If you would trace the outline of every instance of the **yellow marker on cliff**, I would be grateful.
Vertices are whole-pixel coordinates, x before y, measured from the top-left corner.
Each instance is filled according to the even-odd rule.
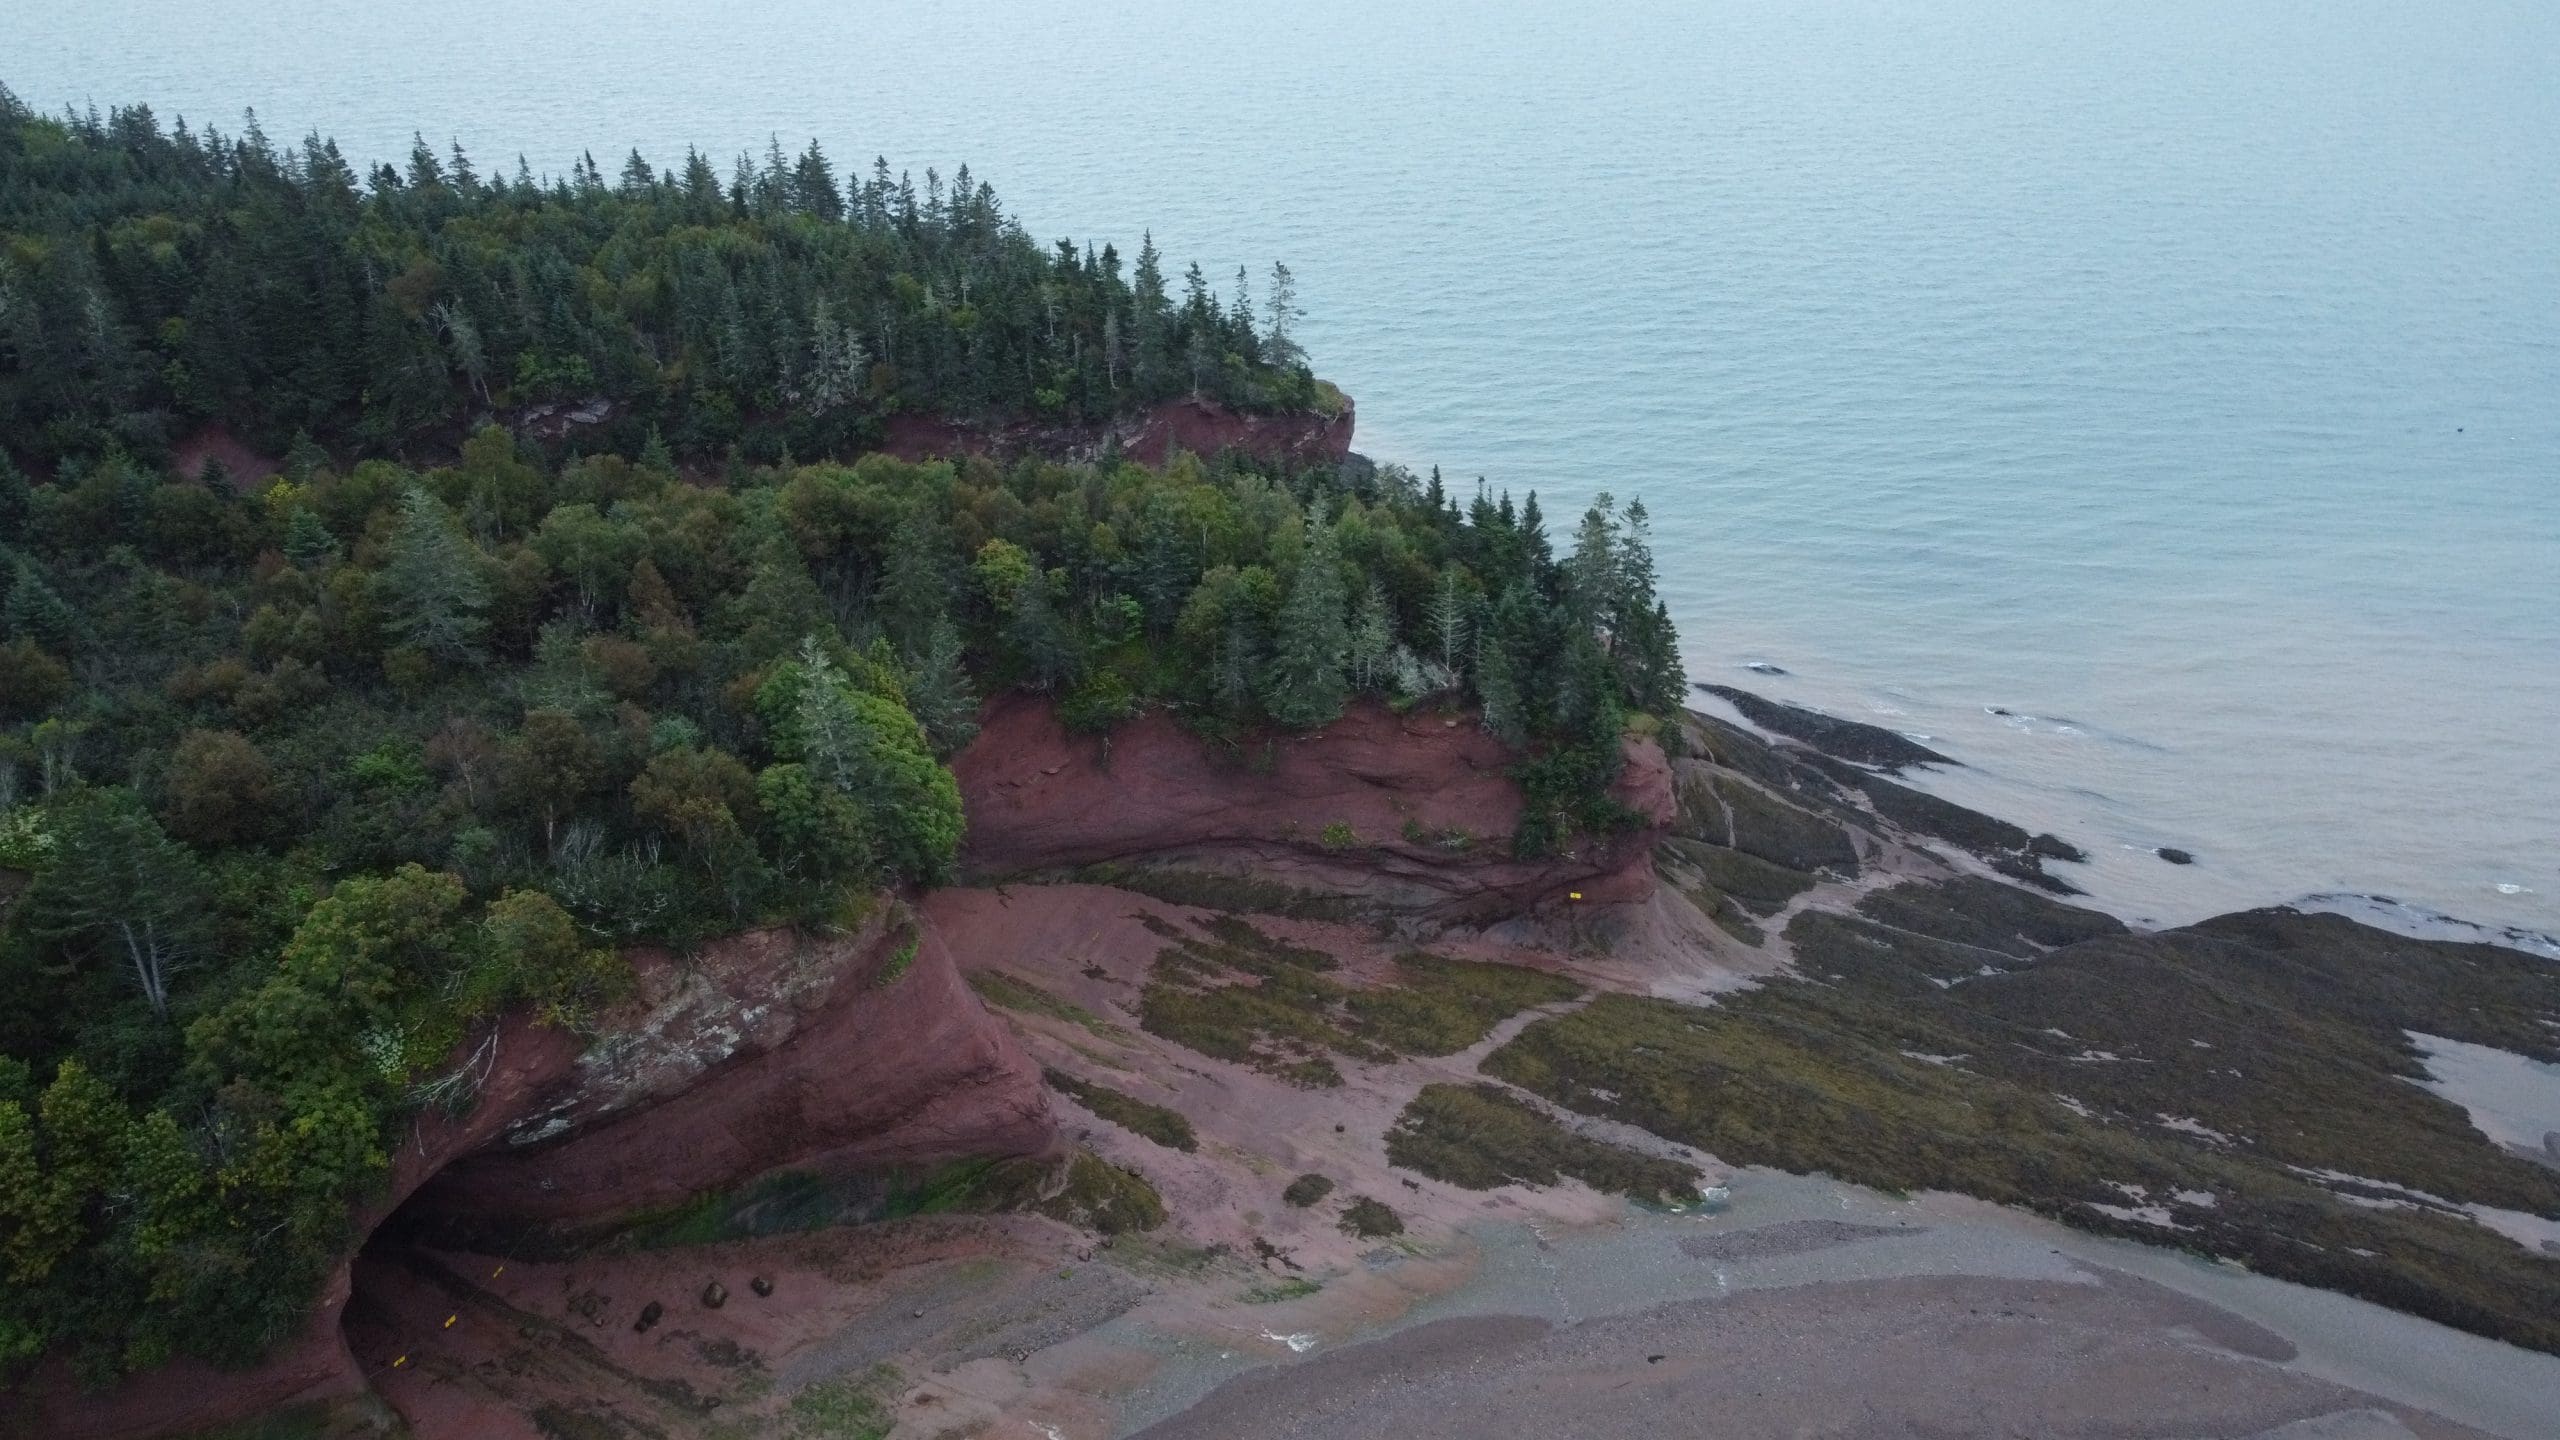
[[[392,1363],[392,1368],[399,1368],[403,1366],[407,1363],[408,1358],[405,1354],[396,1358]]]
[[[1577,902],[1583,899],[1582,893],[1578,891],[1569,891],[1567,897],[1571,900]]]
[[[443,1328],[448,1329],[452,1328],[456,1323],[458,1319],[458,1315],[449,1315],[447,1319],[443,1324]]]

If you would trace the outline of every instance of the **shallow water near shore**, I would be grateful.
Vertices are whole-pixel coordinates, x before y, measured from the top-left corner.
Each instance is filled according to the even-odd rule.
[[[823,137],[841,164],[974,165],[1038,234],[1157,240],[1216,280],[1285,257],[1299,276],[1321,367],[1357,395],[1364,451],[1544,495],[1557,532],[1595,491],[1645,496],[1693,673],[1918,733],[1968,767],[1923,780],[1955,800],[2073,838],[2096,857],[2072,877],[2123,913],[2170,923],[2316,892],[2358,891],[2502,925],[2560,928],[2560,254],[2560,9],[2530,2],[2075,6],[1709,3],[1223,7],[1145,0],[1099,12],[1026,4],[514,5],[478,0],[404,11],[297,0],[204,0],[179,15],[147,0],[17,7],[0,78],[34,105],[138,100],[231,130],[249,105],[280,140],[325,128],[362,161],[404,156],[412,133],[465,137],[485,170],[563,171],[586,148],[610,171],[633,145],[659,164]]]

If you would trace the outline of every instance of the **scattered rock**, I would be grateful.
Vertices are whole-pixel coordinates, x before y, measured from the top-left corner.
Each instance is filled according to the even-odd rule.
[[[2087,853],[2076,846],[2049,833],[2039,833],[2031,838],[2027,847],[2028,853],[2041,859],[2049,859],[2077,863],[2087,863]]]
[[[724,1306],[729,1295],[724,1285],[716,1280],[707,1284],[701,1293],[701,1303],[705,1308],[718,1309]]]
[[[2155,852],[2159,858],[2173,865],[2184,866],[2193,864],[2195,858],[2191,852],[2176,847],[2160,847]]]
[[[773,1292],[774,1286],[769,1278],[760,1275],[752,1278],[750,1282],[751,1291],[760,1298],[770,1297]]]
[[[1697,687],[1729,702],[1753,724],[1771,732],[1793,738],[1837,758],[1895,773],[1911,765],[1952,765],[1958,763],[1896,732],[1882,727],[1844,720],[1801,707],[1777,702],[1731,687],[1702,683]]]
[[[2039,861],[2031,857],[2005,856],[1993,860],[1992,867],[1995,872],[2058,896],[2072,896],[2086,893],[2079,888],[2044,871]]]
[[[1744,668],[1759,674],[1773,676],[1784,676],[1791,673],[1781,667],[1767,662],[1756,661],[1745,664]]]
[[[633,1327],[636,1333],[645,1333],[659,1322],[664,1313],[662,1303],[653,1300],[643,1307]]]

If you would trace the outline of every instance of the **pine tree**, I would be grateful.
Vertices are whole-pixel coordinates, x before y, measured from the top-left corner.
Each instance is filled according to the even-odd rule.
[[[1347,696],[1344,665],[1350,645],[1337,539],[1320,500],[1308,523],[1307,540],[1287,599],[1280,613],[1273,655],[1264,678],[1265,710],[1281,726],[1312,731],[1340,716]]]
[[[401,641],[434,658],[454,663],[476,659],[484,632],[489,595],[476,550],[459,533],[444,506],[420,488],[413,487],[403,496],[401,518],[390,540],[388,560],[376,581],[383,594],[386,625]]]

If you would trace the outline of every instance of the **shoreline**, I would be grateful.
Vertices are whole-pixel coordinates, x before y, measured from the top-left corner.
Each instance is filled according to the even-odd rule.
[[[1819,688],[1823,700],[1788,695],[1771,681],[1804,681],[1803,675],[1754,661],[1720,662],[1711,681],[1693,679],[1689,709],[1766,735],[1730,702],[1708,691],[1709,684],[1745,690],[1772,704],[1795,707],[1949,751],[1950,764],[1913,766],[1896,777],[1900,782],[1958,805],[2033,828],[2052,828],[2090,851],[2090,864],[2061,873],[2089,892],[2074,899],[2146,929],[2165,929],[2266,905],[2334,913],[2411,938],[2497,944],[2560,960],[2560,920],[2546,927],[2524,919],[2477,918],[2452,906],[2407,899],[2347,879],[2302,889],[2252,888],[2245,879],[2225,879],[2226,856],[2201,851],[2190,866],[2161,859],[2159,849],[2199,845],[2195,836],[2127,813],[2119,801],[2071,786],[2056,795],[2049,784],[2007,771],[2004,753],[1982,754],[1979,743],[1964,736],[1895,729],[1883,713],[1863,719],[1831,697],[1874,689],[1860,682]],[[2073,724],[2073,733],[2103,745],[2110,737]],[[2093,827],[2092,817],[2112,814],[2125,817]],[[2039,717],[2011,714],[2010,720],[2033,721]],[[2138,833],[2148,845],[2123,838]]]
[[[1338,1385],[1341,1359],[1411,1354],[1442,1363],[1506,1350],[1527,1333],[1546,1346],[1577,1327],[1642,1325],[1650,1353],[1676,1346],[1680,1324],[1713,1328],[1719,1303],[1805,1322],[1827,1311],[1896,1309],[1915,1322],[1945,1304],[2023,1304],[2056,1285],[2111,1292],[2134,1303],[2100,1307],[2127,1364],[2172,1354],[2247,1392],[2253,1385],[2312,1401],[2327,1386],[2350,1415],[2367,1399],[2446,1419],[2472,1432],[2532,1439],[2548,1421],[2548,1396],[2560,1392],[2560,1360],[2354,1300],[2154,1246],[2090,1235],[2029,1214],[1942,1192],[1901,1200],[1843,1182],[1753,1169],[1733,1176],[1734,1207],[1719,1215],[1670,1216],[1637,1211],[1576,1228],[1490,1220],[1467,1229],[1478,1260],[1470,1279],[1388,1323],[1347,1333],[1295,1357],[1211,1361],[1174,1347],[1143,1346],[1166,1356],[1146,1391],[1175,1394],[1129,1406],[1118,1434],[1160,1439],[1290,1433],[1269,1412],[1295,1404],[1319,1407]],[[1772,1235],[1781,1232],[1775,1253],[1735,1260],[1688,1258],[1691,1241]],[[1811,1346],[1791,1359],[1808,1366],[1852,1365],[1858,1357]],[[1374,1433],[1438,1434],[1421,1415],[1403,1415]],[[1526,1422],[1468,1433],[1526,1436],[1553,1432]],[[2092,1435],[2123,1414],[2091,1409]],[[1741,1435],[1781,1431],[1705,1428],[1691,1433]],[[1835,1227],[1789,1244],[1784,1231]],[[2267,1371],[2297,1378],[2301,1385],[2270,1384]],[[2324,1435],[2412,1433],[2341,1429]],[[2040,1421],[2068,1419],[2068,1403]],[[1132,1316],[1105,1329],[1141,1328]],[[1435,1331],[1428,1345],[1406,1339]],[[1605,1426],[1576,1433],[1621,1434]]]

